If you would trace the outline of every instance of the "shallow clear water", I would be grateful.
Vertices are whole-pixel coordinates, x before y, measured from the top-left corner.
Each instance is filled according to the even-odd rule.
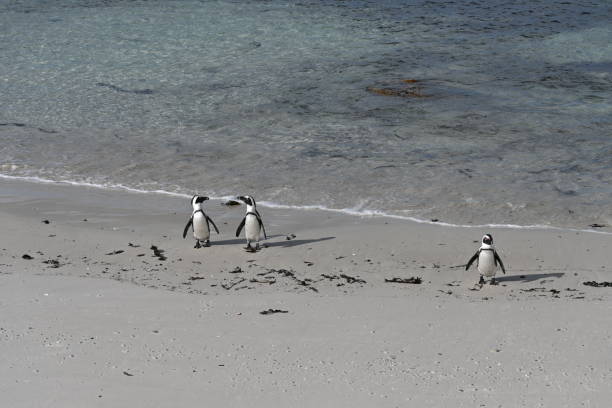
[[[507,2],[397,1],[58,1],[0,1],[0,174],[25,176],[191,194],[195,191],[213,196],[251,194],[260,200],[286,205],[346,208],[457,223],[542,224],[583,227],[591,223],[612,223],[612,25],[612,5],[606,1],[570,2],[542,1]]]

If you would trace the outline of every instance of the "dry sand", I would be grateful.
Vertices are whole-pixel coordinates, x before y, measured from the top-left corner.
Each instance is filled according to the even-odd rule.
[[[612,398],[612,287],[585,287],[586,281],[612,281],[612,234],[559,230],[491,228],[455,228],[382,218],[362,218],[320,211],[301,211],[260,208],[270,239],[258,254],[244,252],[244,241],[233,236],[245,209],[207,201],[206,210],[222,231],[209,248],[193,249],[193,240],[179,237],[190,213],[189,199],[75,187],[0,180],[0,317],[0,394],[5,407],[165,407],[169,406],[286,407],[581,407],[605,407]],[[492,233],[508,273],[499,277],[500,285],[477,287],[478,273],[462,267],[477,248],[484,232]],[[422,284],[390,283],[384,279],[420,277]],[[260,314],[270,309],[283,312]]]

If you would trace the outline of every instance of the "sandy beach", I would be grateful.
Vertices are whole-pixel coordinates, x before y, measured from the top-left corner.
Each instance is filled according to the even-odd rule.
[[[226,207],[219,201],[206,202],[205,209],[221,230],[209,248],[193,249],[193,239],[180,237],[190,213],[188,198],[59,185],[0,180],[0,217],[3,228],[0,244],[0,360],[3,367],[0,394],[6,407],[158,406],[303,407],[385,406],[454,407],[605,407],[612,397],[611,313],[612,287],[584,286],[584,282],[612,282],[609,227],[592,231],[450,227],[379,217],[364,218],[328,212],[260,208],[269,237],[260,253],[245,253],[243,240],[233,236],[245,207]],[[492,233],[508,273],[498,275],[499,284],[477,287],[478,272],[463,268],[486,232]],[[396,282],[420,277],[421,284]]]
[[[612,399],[612,29],[612,2],[400,1],[21,0],[0,2],[0,408],[163,408],[168,407],[305,408],[610,407]],[[254,195],[268,235],[257,252],[245,251],[248,221],[239,238],[235,233],[251,206],[227,202]],[[184,230],[192,212],[192,195],[209,196],[202,208],[220,230],[204,249]],[[507,271],[480,285],[476,262],[466,270],[486,234],[490,234]],[[480,265],[495,266],[495,252],[486,251]]]

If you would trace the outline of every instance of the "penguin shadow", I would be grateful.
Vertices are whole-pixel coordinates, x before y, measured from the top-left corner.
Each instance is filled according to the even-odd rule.
[[[238,237],[240,238],[236,238],[214,241],[216,240],[211,240],[211,246],[218,245],[231,245],[246,244],[246,241],[244,237]],[[285,237],[285,235],[277,234],[273,235],[268,236],[268,240],[273,239],[279,237]],[[270,246],[270,244],[265,240],[261,240],[260,243],[261,246],[266,245],[266,246]]]
[[[211,239],[211,246],[230,245],[245,244],[246,242],[244,238],[235,238],[237,239],[232,239],[220,240],[216,241]]]
[[[287,248],[302,245],[308,244],[335,239],[335,237],[322,237],[324,238],[310,239],[298,239],[286,240],[274,242],[267,242],[263,244],[269,247],[282,247]]]
[[[538,280],[548,278],[559,278],[563,277],[566,273],[541,273],[539,274],[523,274],[519,275],[499,276],[496,277],[496,281],[500,283],[503,282],[513,282],[520,281],[526,283],[532,282]]]
[[[260,241],[260,245],[265,248],[266,247],[290,247],[324,241],[332,239],[335,239],[335,237],[322,237],[324,238],[312,239],[298,239],[286,240],[274,242],[269,242],[266,240]],[[246,242],[244,238],[238,238],[234,239],[230,239],[222,240],[217,241],[211,240],[211,246],[235,245],[242,244]],[[279,237],[285,237],[285,235],[274,235],[268,237],[268,240]]]

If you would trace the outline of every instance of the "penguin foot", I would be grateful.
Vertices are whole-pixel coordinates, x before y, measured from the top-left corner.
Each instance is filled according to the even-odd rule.
[[[498,285],[498,283],[495,278],[492,278],[490,282],[490,285]]]
[[[258,251],[262,248],[260,248],[260,244],[258,243],[257,243],[255,249],[257,251]]]
[[[200,244],[199,240],[198,240],[195,245],[194,248],[199,249],[197,248],[201,248],[201,244]]]
[[[478,284],[481,285],[485,284],[485,281],[483,276],[481,274]]]
[[[207,240],[205,241],[203,246],[206,247],[210,247],[211,245],[209,240]]]

